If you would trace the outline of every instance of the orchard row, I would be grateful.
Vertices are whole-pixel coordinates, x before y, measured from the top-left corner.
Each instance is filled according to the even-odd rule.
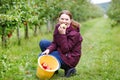
[[[24,25],[25,31],[25,39],[29,38],[28,37],[28,32],[29,28],[32,28],[34,31],[34,35],[36,35],[38,27],[40,27],[42,25],[48,24],[47,25],[48,30],[50,30],[50,24],[54,24],[58,16],[57,16],[60,11],[64,9],[70,10],[71,11],[73,15],[75,20],[80,21],[84,21],[93,18],[99,17],[103,15],[103,14],[102,10],[98,7],[92,4],[87,0],[6,0],[0,0],[0,34],[3,46],[7,46],[7,39],[9,39],[10,38],[12,33],[16,28],[17,32],[18,41],[20,37],[19,34],[19,28],[22,28],[21,25]],[[9,38],[6,38],[7,37]]]

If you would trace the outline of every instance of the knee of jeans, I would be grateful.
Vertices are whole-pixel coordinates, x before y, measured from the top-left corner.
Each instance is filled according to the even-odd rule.
[[[40,46],[44,45],[44,40],[41,40],[39,43],[39,47],[42,47]]]

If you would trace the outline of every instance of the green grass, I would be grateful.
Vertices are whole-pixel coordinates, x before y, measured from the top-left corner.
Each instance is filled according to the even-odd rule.
[[[69,78],[59,77],[62,76],[64,73],[64,71],[60,69],[58,75],[53,76],[51,80],[119,80],[120,78],[120,58],[119,60],[120,52],[120,26],[117,26],[113,28],[111,26],[108,19],[100,18],[98,19],[96,19],[88,21],[84,23],[82,23],[81,29],[81,33],[83,37],[82,52],[82,56],[80,61],[76,68],[77,70],[77,75],[73,76]],[[4,49],[0,47],[0,80],[38,80],[37,76],[36,78],[37,61],[38,55],[40,52],[39,45],[38,45],[40,40],[43,39],[47,39],[51,40],[52,38],[52,33],[48,33],[50,34],[40,34],[40,35],[36,37],[32,37],[31,35],[30,39],[26,40],[22,39],[21,41],[22,41],[21,46],[18,46],[16,42],[14,41],[16,40],[14,36],[13,36],[9,42],[9,45],[7,49]]]
[[[88,78],[91,80],[119,80],[120,78],[119,74],[120,74],[119,64],[120,60],[118,56],[120,56],[120,41],[117,41],[120,39],[120,35],[119,33],[120,27],[116,27],[112,29],[110,26],[110,22],[109,24],[108,19],[98,19],[97,22],[95,22],[93,26],[86,31],[83,35],[84,39],[83,46],[83,55],[81,59],[81,72],[83,72],[83,78],[82,80],[86,80],[86,79],[88,80]],[[86,24],[90,24],[89,22]],[[84,76],[85,76],[87,77],[84,78]]]

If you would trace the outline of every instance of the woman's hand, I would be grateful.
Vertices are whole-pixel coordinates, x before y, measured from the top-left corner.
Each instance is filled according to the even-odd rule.
[[[59,33],[62,34],[66,34],[66,25],[65,24],[61,24],[58,28]]]
[[[44,55],[48,55],[50,51],[51,50],[47,49],[43,52],[41,53]]]

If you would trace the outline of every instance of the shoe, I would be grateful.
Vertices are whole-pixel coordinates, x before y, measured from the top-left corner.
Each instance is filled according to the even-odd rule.
[[[76,74],[76,69],[75,68],[71,68],[66,71],[65,72],[65,77],[69,77],[74,74]]]

